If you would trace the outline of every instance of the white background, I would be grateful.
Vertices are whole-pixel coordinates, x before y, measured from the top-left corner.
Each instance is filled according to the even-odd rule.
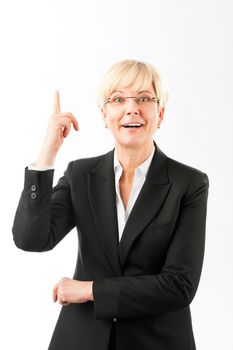
[[[57,156],[54,185],[62,174],[70,160],[106,153],[115,146],[109,130],[105,129],[96,102],[96,96],[98,84],[103,75],[112,64],[120,60],[130,58],[148,61],[156,66],[162,74],[170,93],[170,98],[163,123],[155,135],[158,146],[170,157],[200,169],[208,174],[210,183],[208,205],[205,259],[198,291],[191,305],[194,334],[198,350],[231,350],[233,346],[232,330],[233,320],[232,296],[233,292],[232,277],[233,217],[232,162],[233,156],[232,125],[233,38],[232,5],[231,0],[159,1],[153,0],[115,1],[111,0],[93,1],[87,0],[67,1],[1,1],[0,10],[1,60],[0,68],[1,156],[1,251],[0,259],[1,275],[0,299],[1,303],[1,348],[5,350],[11,349],[36,350],[47,349],[61,306],[52,302],[52,287],[63,276],[72,277],[76,261],[78,243],[75,229],[51,252],[41,253],[25,252],[16,248],[13,242],[11,230],[16,209],[24,181],[24,168],[30,163],[35,161],[41,147],[52,103],[53,91],[57,87],[61,96],[61,111],[71,111],[79,121],[80,132],[72,130]]]

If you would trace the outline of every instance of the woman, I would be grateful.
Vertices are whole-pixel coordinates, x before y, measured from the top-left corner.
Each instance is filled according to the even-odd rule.
[[[60,147],[73,126],[75,130],[79,130],[78,122],[72,113],[61,113],[58,91],[55,95],[54,107],[41,151],[36,162],[25,169],[25,183],[16,213],[12,230],[15,244],[18,248],[29,251],[45,251],[53,249],[73,227],[77,227],[79,246],[76,269],[73,278],[62,278],[53,289],[53,300],[63,304],[48,350],[103,350],[112,349],[125,350],[131,348],[135,350],[195,350],[190,309],[190,305],[198,288],[203,262],[205,238],[206,214],[209,182],[206,174],[198,169],[179,162],[165,155],[152,138],[162,122],[168,95],[157,70],[151,64],[130,60],[115,63],[104,76],[100,92],[99,101],[104,123],[114,137],[115,147],[107,153],[99,156],[71,161],[56,186],[52,188],[55,158]]]

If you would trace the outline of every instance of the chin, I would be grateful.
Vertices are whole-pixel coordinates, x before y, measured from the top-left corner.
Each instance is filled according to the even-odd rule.
[[[136,148],[140,146],[141,146],[146,143],[146,139],[145,141],[143,138],[137,139],[119,139],[117,140],[116,138],[116,142],[120,145],[126,147]]]

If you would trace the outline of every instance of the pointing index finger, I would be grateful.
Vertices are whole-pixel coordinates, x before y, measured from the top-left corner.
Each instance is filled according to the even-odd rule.
[[[58,90],[56,89],[54,93],[54,97],[53,108],[53,113],[56,114],[60,113],[60,99]]]

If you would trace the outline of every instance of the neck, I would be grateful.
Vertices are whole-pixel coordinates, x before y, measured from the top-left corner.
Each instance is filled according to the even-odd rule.
[[[136,168],[142,164],[151,154],[153,151],[155,146],[154,145],[153,141],[136,148],[130,148],[126,146],[120,144],[116,142],[115,145],[116,153],[120,163],[125,173],[129,173],[134,172]]]

